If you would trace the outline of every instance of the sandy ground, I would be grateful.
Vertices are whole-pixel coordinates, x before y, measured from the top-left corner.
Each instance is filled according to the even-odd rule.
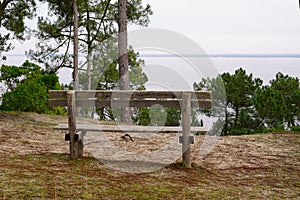
[[[216,143],[210,151],[205,152],[205,145],[211,137],[199,136],[195,136],[195,144],[192,145],[192,161],[197,164],[212,169],[220,169],[224,170],[244,168],[248,169],[267,168],[274,165],[291,165],[300,169],[300,133],[273,133],[271,134],[239,136],[230,136],[213,138]],[[60,131],[53,130],[53,126],[58,124],[67,122],[67,117],[42,115],[31,113],[18,113],[14,114],[0,113],[0,156],[11,155],[62,153],[68,153],[69,144],[64,141],[64,134]],[[146,157],[150,155],[150,160],[162,155],[167,158],[166,163],[178,160],[180,160],[181,146],[178,142],[178,134],[161,134],[155,133],[150,135],[141,133],[131,134],[133,141],[126,141],[120,137],[125,133],[107,133],[100,146],[103,149],[114,148],[105,153],[109,156],[113,155],[120,156],[129,155],[135,157],[143,156]],[[86,136],[85,145],[85,155],[90,156],[95,154],[93,145],[98,144],[92,133],[91,136]],[[113,151],[126,152],[120,155]],[[94,136],[100,138],[104,138],[101,136]]]

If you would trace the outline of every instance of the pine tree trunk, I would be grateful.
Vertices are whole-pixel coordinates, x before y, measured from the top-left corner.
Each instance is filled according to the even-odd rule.
[[[73,60],[74,72],[73,77],[74,75],[74,90],[78,90],[79,88],[78,68],[78,16],[77,5],[77,1],[75,0],[73,0],[73,6],[74,24],[74,42],[73,40],[74,45]]]
[[[91,52],[92,51],[88,50],[87,61],[87,74],[88,84],[88,88],[86,89],[91,90],[92,88],[92,75],[91,70],[92,72],[91,63]]]
[[[228,119],[228,105],[226,102],[225,111],[225,123],[223,129],[223,133],[224,135],[228,135],[228,122],[229,124]]]
[[[126,0],[118,0],[118,12],[119,16],[118,23],[119,27],[118,46],[118,52],[119,76],[119,80],[120,90],[129,90],[130,88],[129,81],[128,66],[127,39],[127,17]],[[131,120],[130,112],[129,108],[122,108],[121,114],[121,118],[122,122],[127,122],[128,124]]]

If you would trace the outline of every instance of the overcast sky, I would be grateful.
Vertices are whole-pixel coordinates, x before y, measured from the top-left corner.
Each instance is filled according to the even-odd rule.
[[[150,4],[154,13],[150,18],[149,28],[160,28],[175,31],[188,37],[193,40],[203,48],[208,54],[227,53],[252,53],[256,54],[281,53],[286,54],[291,53],[296,54],[300,54],[300,13],[298,0],[184,0],[143,0],[144,4]],[[273,62],[262,67],[277,66],[278,69],[270,68],[271,71],[262,73],[257,67],[262,69],[260,65],[256,63],[255,66],[257,72],[261,72],[262,76],[267,76],[273,71],[283,71],[299,78],[299,65],[300,59],[296,59],[291,63],[277,63]],[[33,49],[36,41],[27,41],[22,43],[15,42],[16,49],[7,53],[11,54],[24,55],[25,50]],[[251,63],[228,63],[221,61],[217,64],[221,72],[233,67],[232,71],[238,66],[251,68]],[[5,63],[19,65],[23,63],[26,58],[18,56],[9,56]],[[45,10],[44,6],[40,6],[40,11]],[[70,77],[65,81],[69,82]],[[65,73],[72,74],[69,71]],[[268,77],[264,78],[268,81]],[[252,72],[256,70],[249,70]]]
[[[150,28],[164,28],[182,33],[194,40],[200,45],[209,53],[300,53],[300,21],[299,0],[188,0],[184,1],[180,0],[143,0],[144,3],[149,3],[152,7],[154,13],[151,17]]]
[[[300,13],[298,0],[188,0],[184,1],[180,0],[143,0],[144,4],[150,4],[154,13],[150,18],[150,28],[162,28],[178,32],[190,38],[196,42],[208,53],[300,53]],[[11,54],[24,54],[24,51],[34,47],[34,42],[28,41],[23,43],[15,42],[16,47],[14,51],[8,52]]]
[[[165,28],[183,34],[196,42],[209,54],[227,53],[278,54],[300,54],[300,13],[298,0],[188,0],[184,1],[180,0],[143,0],[144,3],[149,3],[152,7],[154,13],[151,17],[149,28]],[[270,79],[274,78],[277,72],[282,72],[290,75],[294,77],[300,77],[300,58],[296,59],[213,59],[215,65],[219,73],[230,71],[232,74],[237,68],[242,67],[256,76],[263,79],[267,85]],[[149,59],[146,57],[146,64]]]

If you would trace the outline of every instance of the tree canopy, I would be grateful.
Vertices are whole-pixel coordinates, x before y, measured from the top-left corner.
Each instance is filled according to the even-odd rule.
[[[60,89],[60,87],[57,75],[53,73],[51,74],[46,73],[37,65],[26,61],[20,66],[14,66],[2,65],[0,69],[1,76],[0,78],[0,82],[4,83],[7,87],[7,91],[3,95],[1,99],[2,100],[0,108],[1,110],[14,111],[35,112],[40,113],[46,113],[51,110],[48,106],[48,90]]]
[[[275,79],[271,80],[269,85],[263,85],[263,81],[257,78],[253,78],[253,74],[247,74],[246,71],[241,68],[234,72],[234,74],[224,73],[213,79],[208,78],[204,78],[198,83],[194,83],[194,90],[205,90],[214,91],[214,88],[218,88],[222,80],[226,93],[226,98],[224,102],[221,98],[215,97],[212,101],[216,101],[214,110],[203,111],[209,116],[216,116],[220,109],[225,108],[224,111],[225,119],[224,117],[223,135],[234,134],[244,134],[258,132],[262,132],[272,128],[287,128],[299,125],[300,86],[299,79],[278,72]]]
[[[9,40],[15,39],[22,40],[26,39],[25,38],[25,33],[28,28],[25,23],[26,18],[30,19],[35,16],[36,4],[35,0],[4,0],[0,2],[0,31],[1,29],[0,37],[0,53],[11,50],[13,47]]]
[[[72,2],[71,0],[64,1],[56,0],[42,0],[49,4],[48,17],[39,17],[38,22],[38,31],[36,31],[36,36],[40,41],[36,46],[37,51],[31,50],[28,54],[35,60],[41,63],[44,63],[49,71],[55,72],[62,67],[72,67],[72,56],[70,53],[71,41],[73,37],[73,23]],[[111,37],[113,34],[117,33],[118,8],[117,3],[110,0],[95,1],[91,0],[78,0],[77,3],[79,18],[79,39],[80,47],[79,52],[86,57],[86,58],[81,65],[90,64],[91,52],[96,48],[104,41]],[[127,14],[129,23],[141,26],[146,26],[149,22],[149,17],[152,13],[150,5],[142,6],[142,0],[127,0]]]

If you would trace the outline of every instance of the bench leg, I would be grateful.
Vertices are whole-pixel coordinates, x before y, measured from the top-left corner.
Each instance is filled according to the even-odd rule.
[[[182,138],[182,155],[183,165],[188,168],[191,168],[191,158],[190,139],[190,128],[191,110],[191,94],[189,93],[183,93],[182,106],[182,127],[183,131]]]
[[[83,157],[83,144],[82,140],[79,140],[78,143],[78,157]]]
[[[83,132],[79,133],[78,144],[78,157],[83,157],[83,147],[84,149],[83,140],[84,136],[86,133],[86,131],[81,131]]]
[[[68,141],[70,141],[70,154],[71,158],[75,158],[82,157],[83,155],[83,146],[84,148],[83,142],[83,138],[86,133],[86,131],[82,131],[75,134],[74,137],[73,142],[71,142],[71,138],[70,134],[66,134],[68,135],[64,137],[67,138]]]
[[[74,134],[73,138],[70,134],[70,139],[69,143],[70,147],[70,158],[73,159],[78,158],[78,139],[77,142]]]
[[[70,138],[69,144],[70,148],[70,157],[71,159],[78,158],[78,138],[75,138],[79,136],[76,133],[76,113],[75,96],[75,92],[73,91],[68,91],[67,94],[68,113],[68,122]]]

